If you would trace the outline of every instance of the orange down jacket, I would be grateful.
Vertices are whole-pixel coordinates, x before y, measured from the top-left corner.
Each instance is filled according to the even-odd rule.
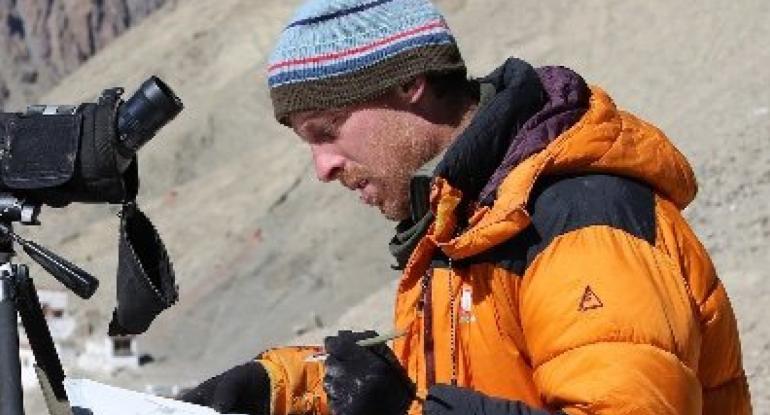
[[[473,209],[466,224],[458,215],[462,192],[440,177],[434,180],[430,201],[435,220],[410,257],[399,284],[395,308],[395,327],[408,333],[394,342],[393,348],[423,398],[431,384],[452,382],[495,397],[523,401],[531,406],[577,414],[750,414],[751,409],[736,323],[727,295],[705,250],[680,213],[696,194],[696,182],[687,161],[657,128],[618,108],[603,90],[592,87],[587,113],[542,149],[515,166],[500,184],[494,204]],[[310,349],[273,349],[262,356],[273,382],[274,413],[326,412],[321,382],[322,366],[301,359]],[[409,412],[421,413],[419,398]]]

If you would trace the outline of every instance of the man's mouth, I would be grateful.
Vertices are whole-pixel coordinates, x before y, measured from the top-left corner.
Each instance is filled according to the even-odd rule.
[[[368,180],[364,179],[361,179],[355,183],[355,185],[352,190],[361,190],[366,187],[367,183],[368,185]]]
[[[364,203],[368,205],[375,206],[378,204],[374,189],[368,179],[359,179],[356,181],[351,181],[341,180],[342,184],[346,187],[352,191],[357,191],[359,195],[359,199]]]
[[[357,182],[352,189],[358,191],[360,200],[364,203],[368,205],[374,206],[378,203],[368,180],[362,179]]]

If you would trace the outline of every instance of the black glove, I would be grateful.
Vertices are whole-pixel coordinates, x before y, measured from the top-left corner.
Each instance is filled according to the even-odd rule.
[[[434,385],[429,390],[423,408],[423,415],[555,415],[551,412],[532,408],[520,401],[512,401],[489,397],[478,392],[469,389],[446,385]],[[563,414],[561,411],[556,414]]]
[[[195,404],[210,407],[221,413],[243,413],[253,415],[269,415],[270,409],[270,385],[269,378],[263,366],[255,361],[250,362],[234,367],[221,374],[207,380],[193,389],[183,394],[177,399]]]
[[[340,331],[337,336],[327,337],[324,342],[326,351],[329,355],[325,363],[324,388],[328,398],[331,415],[404,415],[415,395],[414,385],[409,379],[393,353],[387,345],[381,344],[369,347],[359,346],[356,341],[376,336],[377,332],[371,331],[356,333],[349,331]]]

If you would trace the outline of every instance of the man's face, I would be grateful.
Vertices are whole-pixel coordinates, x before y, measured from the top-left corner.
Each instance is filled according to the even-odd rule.
[[[310,146],[318,180],[325,182],[337,180],[348,189],[358,192],[360,199],[366,204],[378,207],[385,217],[391,220],[401,220],[409,217],[409,181],[413,173],[433,156],[433,151],[425,134],[425,125],[418,116],[408,111],[386,103],[378,102],[357,105],[341,109],[295,113],[290,118],[291,127]]]

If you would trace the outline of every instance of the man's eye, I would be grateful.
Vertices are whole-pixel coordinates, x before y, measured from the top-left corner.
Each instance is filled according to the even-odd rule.
[[[315,135],[316,139],[315,141],[324,142],[328,142],[333,141],[336,136],[336,132],[333,126],[330,126],[319,129]]]

